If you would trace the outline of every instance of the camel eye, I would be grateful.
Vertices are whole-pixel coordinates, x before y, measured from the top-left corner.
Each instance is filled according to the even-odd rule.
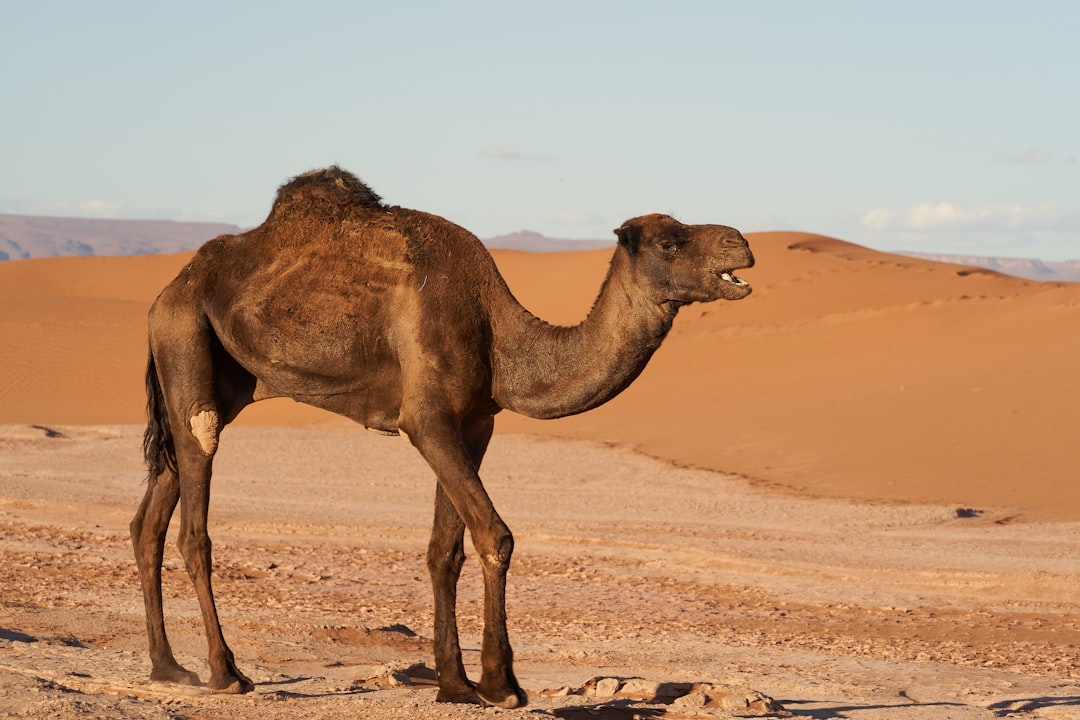
[[[662,240],[658,243],[660,248],[665,252],[672,253],[678,252],[683,243],[674,238],[669,238]]]

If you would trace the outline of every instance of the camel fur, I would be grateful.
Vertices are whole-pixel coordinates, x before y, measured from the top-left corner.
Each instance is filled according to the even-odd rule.
[[[434,647],[439,701],[480,702],[512,709],[528,701],[514,674],[505,610],[506,576],[514,545],[512,534],[490,501],[478,474],[499,411],[506,409],[536,418],[556,418],[590,410],[617,395],[638,376],[671,327],[679,308],[689,303],[746,298],[751,287],[731,273],[755,262],[746,241],[736,229],[715,225],[688,225],[658,213],[630,219],[615,231],[618,239],[607,276],[588,318],[575,327],[552,326],[530,314],[513,296],[477,237],[439,216],[386,204],[359,179],[335,166],[300,175],[281,187],[267,220],[253,230],[208,241],[157,298],[149,313],[149,357],[146,375],[149,420],[143,445],[150,481],[130,528],[145,602],[153,680],[199,685],[199,677],[175,661],[165,632],[161,593],[161,564],[168,523],[178,503],[182,509],[178,544],[199,601],[209,646],[210,688],[219,692],[248,693],[254,685],[238,668],[221,630],[211,585],[211,542],[206,529],[212,467],[220,432],[248,405],[266,398],[286,397],[346,416],[369,429],[407,436],[436,474],[434,523],[427,556],[435,603]],[[463,667],[456,620],[456,587],[465,557],[464,531],[468,530],[483,569],[484,621],[479,682],[470,681]]]

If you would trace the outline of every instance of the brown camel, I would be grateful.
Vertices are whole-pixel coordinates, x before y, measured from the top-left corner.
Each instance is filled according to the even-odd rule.
[[[267,220],[256,229],[209,240],[158,297],[149,312],[148,423],[144,441],[149,487],[130,526],[146,609],[153,680],[199,684],[199,676],[176,663],[165,632],[161,597],[161,565],[167,526],[179,500],[182,508],[178,544],[199,600],[209,647],[210,689],[241,694],[253,690],[253,682],[238,669],[221,630],[211,586],[211,543],[206,530],[212,464],[221,430],[250,402],[284,396],[338,413],[381,433],[405,435],[430,465],[437,478],[433,529],[427,555],[435,606],[434,647],[439,701],[482,702],[513,709],[528,701],[514,675],[505,617],[505,583],[514,541],[477,475],[499,410],[507,409],[536,418],[556,418],[586,411],[616,396],[638,376],[669,330],[679,308],[687,303],[746,298],[751,288],[731,272],[754,264],[747,242],[735,229],[714,225],[685,225],[666,215],[639,216],[622,224],[609,271],[588,318],[575,327],[552,327],[529,313],[513,296],[477,237],[441,217],[386,204],[354,175],[333,167],[300,175],[281,187]],[[471,683],[463,668],[456,621],[456,588],[464,559],[464,530],[468,529],[482,565],[485,592],[481,680]]]

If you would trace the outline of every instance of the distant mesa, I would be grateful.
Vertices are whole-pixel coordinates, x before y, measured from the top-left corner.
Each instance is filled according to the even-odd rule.
[[[7,260],[71,256],[106,256],[174,253],[193,250],[207,240],[222,234],[238,232],[240,228],[234,225],[221,223],[178,222],[157,220],[126,220],[32,216],[0,214],[0,260]]]
[[[52,217],[0,214],[0,260],[74,256],[107,256],[161,254],[192,251],[208,240],[222,234],[242,232],[243,228],[231,224],[213,223]],[[614,247],[614,237],[610,240],[580,240],[549,238],[532,231],[522,231],[483,240],[488,247],[536,252],[555,252]]]
[[[1080,260],[1075,260],[1060,262],[1051,262],[1027,258],[1011,258],[907,252],[897,252],[896,254],[932,261],[986,269],[1013,276],[1032,280],[1058,282],[1080,282]]]
[[[536,232],[523,230],[511,234],[501,235],[483,240],[484,245],[490,248],[519,250],[533,252],[559,252],[605,248],[611,248],[616,244],[613,236],[611,240],[591,239],[581,240],[550,238]]]

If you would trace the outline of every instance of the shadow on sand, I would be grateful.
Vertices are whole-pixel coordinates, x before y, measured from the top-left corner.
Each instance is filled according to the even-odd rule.
[[[840,705],[828,707],[809,709],[800,709],[793,707],[802,704],[825,702],[823,701],[789,700],[781,700],[781,704],[795,717],[806,718],[813,718],[817,720],[840,720],[850,718],[857,720],[859,712],[874,710],[885,710],[897,708],[907,708],[918,707],[922,708],[937,707],[964,707],[963,703],[941,702],[924,703],[912,702],[901,702],[894,704]]]
[[[661,718],[669,712],[665,708],[642,709],[638,703],[628,700],[616,700],[602,703],[560,708],[552,711],[553,716],[570,720],[631,720],[635,718],[647,719],[652,718]]]
[[[1015,713],[1026,713],[1035,712],[1046,708],[1059,707],[1075,707],[1080,706],[1080,696],[1064,696],[1062,697],[1045,697],[1020,699],[995,703],[988,707],[996,716],[1005,717]]]
[[[886,710],[894,708],[927,707],[964,707],[961,703],[940,702],[930,703],[907,702],[889,705],[883,704],[861,705],[841,705],[811,709],[797,709],[796,705],[812,703],[818,705],[818,701],[792,700],[784,700],[780,702],[796,717],[805,717],[820,720],[840,720],[850,718],[857,720],[859,712],[873,710]],[[998,702],[987,707],[996,717],[1007,717],[1019,713],[1030,713],[1052,707],[1080,707],[1080,696],[1025,698]]]
[[[5,640],[13,642],[32,643],[38,642],[38,638],[34,636],[23,633],[19,631],[8,629],[0,627],[0,640]]]

